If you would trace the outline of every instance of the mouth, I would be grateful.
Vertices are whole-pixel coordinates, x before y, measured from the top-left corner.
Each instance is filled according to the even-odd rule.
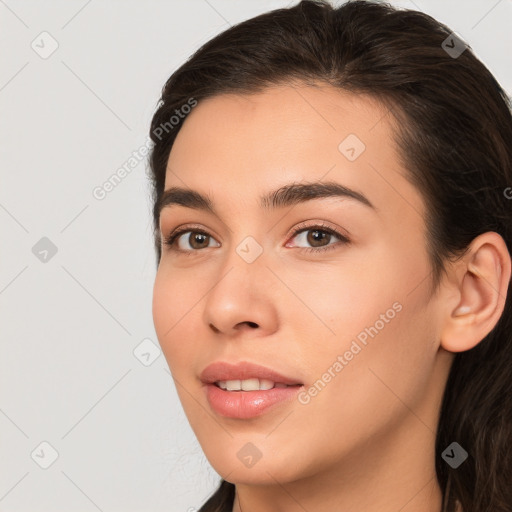
[[[232,364],[225,362],[216,362],[206,367],[201,374],[200,378],[204,385],[207,400],[212,410],[221,416],[229,418],[247,419],[259,416],[265,412],[290,403],[304,384],[297,379],[283,375],[272,369],[246,362]]]
[[[275,382],[269,379],[249,378],[250,379],[238,380],[227,380],[214,382],[213,384],[221,389],[232,392],[241,391],[263,391],[278,388],[283,388],[299,386],[302,384],[296,384],[292,385],[281,382]]]
[[[242,385],[243,384],[252,390],[257,384],[264,389],[271,389],[275,387],[302,385],[304,384],[298,379],[284,375],[271,368],[244,361],[233,364],[222,361],[218,361],[207,366],[200,374],[200,380],[206,384],[218,384],[226,386],[231,390],[246,390]]]

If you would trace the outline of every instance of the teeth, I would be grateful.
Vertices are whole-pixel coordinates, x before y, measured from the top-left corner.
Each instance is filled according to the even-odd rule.
[[[259,389],[263,390],[267,390],[271,389],[276,386],[275,385],[274,382],[266,379],[258,379],[259,381]]]
[[[215,383],[222,389],[230,391],[244,391],[267,390],[271,389],[274,387],[278,388],[287,387],[287,385],[279,383],[275,384],[272,380],[253,378],[242,380],[237,380],[219,381]]]
[[[249,379],[240,381],[240,383],[242,390],[247,391],[259,390],[260,388],[260,384],[259,379],[255,378],[251,378],[253,379]]]

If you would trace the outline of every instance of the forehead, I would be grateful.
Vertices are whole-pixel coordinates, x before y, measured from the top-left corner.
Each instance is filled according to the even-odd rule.
[[[338,145],[349,134],[353,134],[363,142],[373,139],[381,141],[389,137],[389,121],[393,119],[388,113],[387,108],[369,96],[345,92],[327,85],[308,86],[302,85],[282,85],[270,87],[256,94],[223,94],[202,100],[188,116],[176,139],[171,155],[173,159],[180,157],[180,142],[191,139],[203,149],[243,153],[249,150],[254,157],[263,156],[277,158],[289,150],[295,153],[313,149],[330,148],[329,154],[339,155]],[[197,152],[193,155],[188,153],[187,158],[200,158],[201,154]],[[273,149],[271,156],[266,152]]]
[[[422,210],[420,195],[404,177],[408,173],[401,165],[394,139],[392,127],[395,120],[384,105],[368,95],[349,93],[330,86],[282,85],[268,88],[256,94],[222,94],[201,101],[187,117],[176,139],[168,160],[165,187],[176,186],[192,188],[225,200],[253,201],[253,197],[259,197],[266,191],[291,182],[333,180],[353,189],[362,191],[377,208],[391,201],[409,203],[406,209]]]

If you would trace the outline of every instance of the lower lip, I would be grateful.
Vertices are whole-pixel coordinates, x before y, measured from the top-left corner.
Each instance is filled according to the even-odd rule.
[[[213,410],[223,416],[231,418],[247,419],[255,417],[260,415],[271,407],[277,404],[282,404],[292,400],[303,386],[291,386],[283,388],[273,388],[269,390],[245,391],[227,391],[220,388],[214,384],[207,384],[205,387],[208,401]]]

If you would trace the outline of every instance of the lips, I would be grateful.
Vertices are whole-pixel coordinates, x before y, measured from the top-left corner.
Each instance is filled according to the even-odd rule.
[[[271,381],[275,384],[282,384],[290,386],[300,385],[304,384],[295,378],[286,376],[270,368],[247,362],[241,362],[237,364],[232,364],[225,362],[217,362],[207,366],[200,374],[200,380],[206,384],[212,384],[227,381],[241,381],[251,379],[255,379]]]
[[[235,365],[225,362],[216,362],[206,367],[200,374],[206,398],[212,410],[222,417],[245,420],[257,417],[268,411],[278,408],[290,407],[303,385],[298,379],[284,375],[272,369],[247,362],[241,362]]]

